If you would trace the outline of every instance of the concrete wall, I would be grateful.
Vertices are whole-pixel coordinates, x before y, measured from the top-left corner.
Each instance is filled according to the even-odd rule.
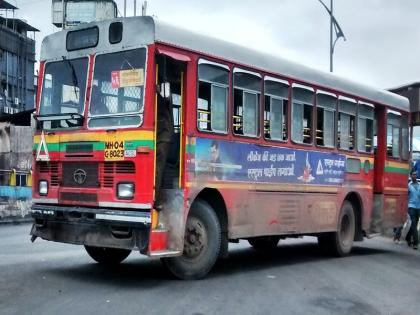
[[[31,186],[20,187],[16,186],[17,181],[15,177],[21,175],[26,176],[27,180],[32,176],[30,174],[32,166],[33,128],[29,126],[15,126],[8,123],[0,123],[0,220],[8,220],[27,216],[31,203]]]

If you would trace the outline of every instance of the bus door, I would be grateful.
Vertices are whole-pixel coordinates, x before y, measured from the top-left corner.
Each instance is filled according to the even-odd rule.
[[[374,206],[370,229],[371,233],[385,232],[402,224],[405,219],[407,203],[408,160],[408,130],[406,118],[403,114],[388,110],[382,106],[377,106],[376,110],[376,124],[374,174]]]
[[[183,177],[183,149],[184,135],[185,89],[186,76],[189,58],[185,56],[159,50],[156,56],[156,104],[155,119],[156,123],[155,178],[155,193],[154,208],[159,212],[159,226],[163,227],[163,231],[159,231],[165,234],[166,246],[163,245],[153,248],[153,234],[152,232],[150,253],[165,250],[182,251],[183,245],[184,223],[183,215],[184,203],[182,185]]]

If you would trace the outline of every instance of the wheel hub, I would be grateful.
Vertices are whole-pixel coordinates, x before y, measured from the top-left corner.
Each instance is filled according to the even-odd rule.
[[[195,218],[188,219],[185,237],[184,251],[184,255],[189,258],[195,258],[199,256],[207,244],[207,234],[205,229],[203,225],[200,221]]]
[[[350,243],[351,241],[351,232],[350,225],[351,227],[350,218],[346,215],[342,218],[341,225],[340,234],[342,242],[346,245]]]

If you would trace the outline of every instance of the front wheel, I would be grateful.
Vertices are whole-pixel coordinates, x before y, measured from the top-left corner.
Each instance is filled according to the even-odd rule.
[[[100,264],[107,265],[116,265],[120,263],[129,256],[132,250],[103,247],[99,247],[89,246],[85,245],[85,248],[90,257]]]
[[[220,223],[216,214],[210,205],[202,200],[194,201],[187,220],[185,233],[183,254],[177,257],[161,258],[163,263],[173,275],[180,279],[190,280],[203,278],[208,273],[215,263],[219,255],[221,244],[221,228]]]
[[[340,211],[338,222],[338,227],[336,232],[328,233],[322,235],[318,237],[318,243],[321,248],[326,251],[335,256],[340,257],[348,255],[351,251],[353,245],[355,234],[355,217],[353,205],[349,201],[345,201]]]

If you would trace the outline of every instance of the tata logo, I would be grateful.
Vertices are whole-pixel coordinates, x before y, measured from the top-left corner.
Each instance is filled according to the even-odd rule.
[[[87,178],[87,174],[85,170],[81,169],[77,169],[74,173],[73,176],[74,182],[80,185],[81,185],[85,182]]]

